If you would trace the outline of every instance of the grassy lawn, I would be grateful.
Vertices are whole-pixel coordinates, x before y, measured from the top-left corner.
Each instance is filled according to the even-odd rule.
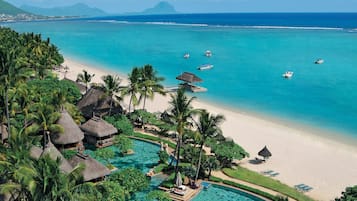
[[[310,198],[305,195],[304,194],[297,191],[293,188],[289,186],[271,178],[261,175],[257,173],[244,168],[238,166],[237,169],[224,168],[223,171],[225,174],[233,178],[235,178],[254,184],[273,190],[285,195],[293,198],[300,201],[312,201],[314,200]]]

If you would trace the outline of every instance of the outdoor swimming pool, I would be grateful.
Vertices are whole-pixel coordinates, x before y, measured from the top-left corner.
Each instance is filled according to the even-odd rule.
[[[231,188],[214,184],[213,184],[207,189],[203,189],[197,196],[192,199],[192,201],[209,201],[207,200],[226,201],[263,201],[263,200],[247,193]]]
[[[119,154],[117,147],[113,146],[111,146],[104,149],[112,149],[115,153],[115,157],[112,159],[110,159],[110,163],[119,169],[122,169],[130,167],[134,167],[141,170],[143,173],[147,173],[153,167],[158,164],[159,159],[158,154],[157,154],[160,149],[160,146],[155,144],[143,141],[137,140],[133,140],[133,148],[134,154],[128,155],[127,155],[123,157]],[[85,153],[89,154],[93,157],[97,159],[94,154],[94,151],[90,150],[86,150]],[[98,160],[104,164],[106,163],[102,160]]]

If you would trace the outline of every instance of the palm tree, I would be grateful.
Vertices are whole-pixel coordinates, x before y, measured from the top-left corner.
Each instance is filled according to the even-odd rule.
[[[10,124],[9,101],[9,90],[17,85],[18,83],[23,82],[29,77],[30,73],[29,69],[24,66],[19,64],[17,56],[19,51],[16,49],[12,49],[8,50],[3,48],[0,48],[0,83],[2,84],[3,90],[0,90],[3,92],[2,96],[4,96],[5,102],[5,108],[7,123],[7,127],[9,135],[10,135],[10,128],[11,130]]]
[[[142,81],[141,79],[142,88],[141,95],[139,101],[140,103],[143,98],[143,109],[145,109],[145,106],[147,97],[151,98],[150,99],[154,98],[154,94],[157,93],[159,93],[163,95],[167,94],[165,93],[163,85],[159,84],[165,79],[163,77],[159,77],[156,75],[157,73],[153,68],[151,65],[147,64],[142,69]]]
[[[128,76],[129,81],[129,85],[123,89],[122,94],[123,96],[128,95],[130,95],[129,106],[129,113],[131,110],[131,106],[132,104],[134,108],[138,103],[137,93],[140,93],[141,74],[141,69],[137,67],[133,67],[132,71]],[[135,111],[135,108],[134,109]]]
[[[208,177],[212,176],[211,175],[212,170],[216,170],[220,167],[220,163],[219,162],[215,156],[208,156],[205,161],[204,160],[203,167],[204,169],[209,171]]]
[[[110,98],[110,102],[109,117],[111,114],[112,109],[113,105],[113,102],[114,98],[119,99],[121,98],[117,96],[115,96],[115,94],[120,92],[123,88],[124,87],[120,86],[121,81],[119,77],[118,76],[106,75],[107,76],[103,76],[102,79],[104,82],[104,84],[102,84],[102,88],[105,92]]]
[[[219,135],[222,135],[222,132],[219,126],[224,120],[224,116],[222,115],[213,115],[209,113],[205,110],[203,110],[200,114],[199,121],[195,122],[197,129],[200,134],[201,138],[200,143],[200,148],[199,159],[197,165],[197,169],[195,179],[195,181],[197,181],[200,169],[203,147],[206,142],[207,138],[213,138]]]
[[[47,145],[49,133],[56,132],[62,133],[63,131],[63,127],[58,124],[56,124],[57,120],[60,118],[61,114],[55,110],[54,106],[50,105],[47,104],[42,101],[39,102],[34,104],[32,109],[34,110],[33,121],[35,122],[27,129],[34,132],[38,131],[42,131],[43,137],[43,149],[45,149],[46,145]]]
[[[90,83],[92,79],[95,75],[96,74],[90,74],[85,70],[82,71],[84,72],[77,75],[77,79],[76,82],[80,82],[85,84],[86,89],[86,93],[88,90],[88,86]]]
[[[180,159],[180,151],[182,142],[182,138],[185,132],[185,128],[186,129],[193,124],[189,121],[193,119],[193,116],[199,111],[194,109],[191,105],[192,101],[196,98],[194,97],[188,98],[185,94],[185,92],[183,88],[179,88],[177,91],[176,95],[171,94],[171,101],[169,102],[172,107],[169,111],[168,114],[168,118],[169,122],[167,123],[170,123],[176,126],[176,130],[178,134],[177,138],[176,151],[176,158],[177,160],[175,168],[175,179],[177,175]]]

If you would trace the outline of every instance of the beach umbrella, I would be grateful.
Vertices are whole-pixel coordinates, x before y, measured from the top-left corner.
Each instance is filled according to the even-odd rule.
[[[164,145],[162,141],[160,143],[160,151],[164,151]]]
[[[268,158],[272,156],[271,152],[268,150],[266,146],[264,146],[264,148],[258,152],[258,155],[264,157],[264,159]]]
[[[178,171],[175,183],[177,187],[182,185],[182,180],[180,171],[179,173]]]

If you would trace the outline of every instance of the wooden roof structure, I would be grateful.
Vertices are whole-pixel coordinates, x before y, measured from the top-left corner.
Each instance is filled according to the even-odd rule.
[[[103,137],[115,134],[119,131],[114,127],[114,126],[105,121],[101,118],[97,117],[93,117],[79,127],[84,131],[86,135],[89,135],[97,137]]]
[[[60,168],[63,172],[67,173],[71,172],[73,168],[67,160],[68,159],[65,159],[61,153],[52,143],[53,142],[48,142],[44,150],[42,148],[35,146],[33,146],[30,150],[30,156],[34,158],[34,159],[38,159],[42,156],[48,154],[49,154],[50,158],[54,160],[55,160],[58,158],[62,159],[61,160]]]
[[[51,135],[51,140],[56,144],[63,145],[77,143],[83,140],[84,136],[84,134],[77,124],[75,122],[70,115],[66,110],[62,110],[60,119],[56,122],[64,128],[64,133],[55,133]]]
[[[85,181],[89,181],[94,180],[105,177],[106,176],[110,174],[111,172],[108,168],[100,163],[96,160],[92,158],[88,155],[85,155],[78,153],[76,155],[72,157],[69,161],[70,164],[74,167],[80,164],[84,164],[85,166],[85,168],[83,172],[82,172],[84,180]]]
[[[195,74],[187,72],[185,72],[180,75],[175,78],[177,79],[188,83],[201,82],[202,82],[202,79],[195,75]]]

